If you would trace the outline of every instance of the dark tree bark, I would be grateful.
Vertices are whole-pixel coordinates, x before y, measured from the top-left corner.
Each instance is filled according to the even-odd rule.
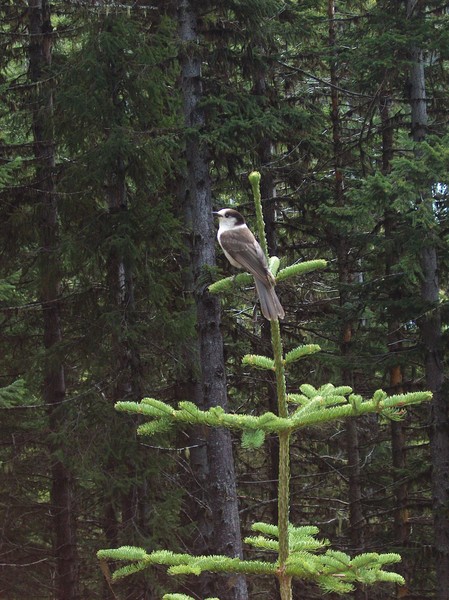
[[[421,293],[428,312],[421,320],[420,324],[421,340],[424,347],[425,361],[426,387],[433,393],[431,405],[430,424],[430,443],[432,463],[432,482],[434,525],[434,546],[436,554],[436,579],[437,585],[436,600],[449,600],[449,516],[447,508],[449,504],[449,433],[448,400],[442,389],[444,377],[443,371],[441,319],[439,305],[438,261],[435,246],[429,246],[422,249],[421,260],[423,279]]]
[[[431,404],[430,427],[430,442],[432,465],[432,484],[434,523],[434,540],[436,576],[436,600],[449,600],[449,513],[447,509],[449,505],[449,429],[448,400],[442,391],[443,379],[442,336],[439,300],[439,283],[437,242],[434,238],[435,233],[427,230],[422,232],[422,242],[421,261],[422,277],[421,296],[424,306],[423,316],[419,322],[421,337],[424,353],[426,385],[433,395]],[[411,64],[409,80],[412,137],[417,144],[416,153],[419,160],[419,142],[425,141],[428,124],[424,62],[423,52],[416,44],[412,44],[410,51]],[[422,4],[416,0],[407,0],[407,19],[424,19]],[[424,191],[416,201],[423,202],[430,193],[430,189]]]
[[[128,200],[126,181],[126,162],[118,148],[115,156],[111,158],[106,184],[106,197],[108,208],[109,235],[112,239],[118,238],[116,243],[112,242],[107,258],[106,279],[109,310],[119,316],[112,326],[111,334],[110,367],[112,384],[111,391],[111,408],[116,402],[125,400],[140,401],[143,396],[141,365],[139,349],[132,333],[135,322],[135,304],[133,274],[126,248],[132,246],[132,239],[123,239],[120,229],[127,220]],[[104,531],[111,548],[120,545],[119,532],[124,529],[137,531],[145,526],[140,517],[146,510],[146,500],[143,490],[133,482],[142,479],[142,474],[137,474],[139,459],[139,446],[134,445],[136,422],[121,420],[120,435],[128,440],[129,449],[123,450],[123,440],[116,439],[117,449],[112,450],[108,459],[107,471],[114,480],[117,476],[116,471],[122,473],[125,465],[129,481],[126,489],[121,492],[119,497],[112,498],[107,492],[104,504]],[[111,92],[110,100],[114,109],[113,127],[124,127],[125,104],[120,94],[123,75],[114,60],[110,58],[108,68],[108,81]],[[137,585],[143,585],[139,592],[145,598],[147,583],[142,579]],[[109,586],[105,585],[103,597],[114,598]],[[133,583],[132,591],[137,594],[136,583]],[[107,26],[112,31],[112,20]]]
[[[113,245],[110,250],[107,263],[107,286],[109,298],[110,310],[118,315],[117,323],[111,333],[111,378],[113,382],[111,393],[111,409],[116,402],[125,400],[138,401],[143,397],[141,366],[139,351],[131,334],[134,324],[135,303],[132,270],[123,250]],[[137,531],[145,526],[140,517],[146,509],[146,500],[143,490],[133,482],[142,479],[142,474],[137,473],[139,461],[139,447],[134,443],[136,422],[129,421],[120,423],[121,439],[117,439],[118,449],[112,449],[107,465],[107,471],[113,479],[117,478],[116,472],[121,474],[125,465],[129,482],[118,498],[112,498],[107,490],[104,506],[104,532],[111,548],[120,545],[119,532],[124,529]],[[110,232],[113,236],[122,219],[126,218],[127,198],[124,161],[118,156],[115,170],[111,174],[107,187],[107,197],[109,208]],[[143,579],[132,584],[133,593],[137,593],[136,585],[143,585],[138,591],[145,597],[145,589],[147,585]],[[114,598],[109,587],[105,584],[103,598]],[[128,440],[129,449],[124,451],[123,438]]]
[[[394,394],[399,394],[403,392],[403,368],[397,359],[402,349],[402,343],[403,333],[399,309],[402,294],[399,282],[395,279],[394,270],[402,250],[401,245],[397,238],[400,216],[394,211],[387,207],[384,214],[386,251],[385,256],[385,274],[390,286],[389,298],[392,305],[388,319],[388,332],[387,337],[388,351],[393,361],[389,368],[389,393]],[[409,544],[410,531],[408,503],[408,482],[404,475],[407,462],[406,443],[406,436],[402,422],[391,421],[392,460],[396,502],[394,518],[395,541],[401,549]],[[382,126],[382,173],[387,176],[391,171],[391,163],[393,156],[393,129],[390,116],[391,96],[388,89],[384,89],[380,95],[379,102],[379,109]],[[406,584],[397,588],[397,597],[405,597],[408,593],[407,581],[410,577],[410,565],[406,557],[402,557],[398,570],[404,577]]]
[[[181,71],[185,123],[186,127],[187,189],[184,203],[188,226],[191,232],[191,255],[196,309],[202,384],[197,402],[202,407],[220,406],[227,410],[227,394],[223,352],[223,342],[220,329],[220,300],[208,293],[205,278],[208,267],[215,265],[215,230],[212,215],[211,187],[207,147],[201,139],[202,130],[205,124],[204,114],[199,105],[202,95],[201,60],[199,56],[197,22],[194,3],[189,0],[181,0],[179,6],[179,30],[182,43]],[[205,439],[207,454],[207,477],[205,481],[206,503],[202,512],[200,528],[203,538],[203,552],[242,557],[242,547],[231,437],[228,430],[215,428],[207,432]],[[247,598],[246,582],[243,577],[233,577],[219,578],[215,576],[204,579],[201,592],[205,595],[214,593],[226,600]]]
[[[54,597],[58,600],[75,600],[78,596],[78,561],[77,557],[73,478],[65,459],[69,450],[64,443],[66,385],[63,361],[58,347],[62,340],[60,292],[61,278],[61,269],[59,249],[58,206],[54,178],[55,155],[52,130],[53,100],[49,71],[52,54],[52,32],[50,8],[46,0],[30,0],[28,6],[28,17],[30,39],[29,50],[29,75],[32,86],[32,126],[36,167],[36,182],[34,192],[38,209],[39,220],[40,252],[39,260],[40,274],[39,298],[42,306],[43,322],[43,341],[46,353],[43,371],[43,398],[47,408],[51,435],[48,443],[51,465],[50,512],[52,520],[54,551],[56,564]]]
[[[362,505],[359,440],[357,424],[357,420],[352,418],[346,420],[346,436],[349,512],[351,550],[360,553],[364,548],[364,519]],[[328,0],[329,46],[331,57],[330,68],[331,90],[331,115],[335,180],[334,195],[336,205],[343,207],[345,203],[345,194],[343,172],[343,154],[342,131],[340,112],[339,83],[336,46],[335,0]],[[332,234],[336,251],[340,294],[341,327],[340,350],[341,358],[350,360],[350,351],[353,333],[353,325],[351,317],[345,314],[345,306],[348,301],[348,290],[352,282],[352,268],[349,241],[344,231]],[[353,386],[353,377],[350,365],[344,364],[341,375],[343,384]],[[364,594],[361,588],[356,587],[353,596],[355,600],[362,600]]]

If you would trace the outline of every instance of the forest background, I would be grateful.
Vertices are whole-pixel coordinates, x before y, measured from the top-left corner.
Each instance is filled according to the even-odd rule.
[[[202,553],[237,552],[243,532],[256,520],[276,521],[277,442],[269,437],[261,450],[247,450],[226,433],[181,429],[149,438],[136,438],[136,419],[114,411],[115,402],[152,396],[174,404],[188,398],[204,408],[218,404],[237,412],[256,413],[274,409],[274,381],[264,372],[248,371],[241,363],[241,355],[269,353],[269,329],[258,312],[253,290],[237,291],[221,300],[208,294],[207,285],[231,269],[220,252],[215,266],[215,228],[211,211],[232,204],[254,222],[247,174],[256,167],[262,174],[262,195],[269,250],[287,264],[323,257],[328,268],[277,286],[287,316],[281,326],[286,349],[305,343],[319,343],[323,351],[294,367],[292,384],[344,383],[366,397],[381,387],[390,393],[430,389],[433,402],[408,410],[402,421],[385,422],[371,415],[307,430],[292,440],[291,522],[317,525],[335,547],[348,552],[399,551],[406,586],[383,585],[354,591],[353,598],[449,598],[449,438],[445,360],[447,349],[449,14],[446,1],[400,1],[161,0],[128,2],[22,0],[1,3],[0,156],[1,325],[0,388],[0,596],[5,599],[156,598],[176,587],[200,599],[214,587],[211,578],[175,580],[159,569],[124,580],[111,590],[95,559],[97,549],[125,544]],[[250,598],[276,596],[264,579],[248,581]],[[223,598],[247,598],[239,585],[222,585],[213,592]],[[297,583],[296,596],[307,600],[323,596],[315,586]]]

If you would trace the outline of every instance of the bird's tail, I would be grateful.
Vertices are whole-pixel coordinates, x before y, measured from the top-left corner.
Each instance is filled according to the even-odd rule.
[[[274,286],[269,286],[256,278],[255,279],[255,283],[260,303],[262,313],[267,320],[283,319],[285,315],[284,310],[279,300],[275,291]]]

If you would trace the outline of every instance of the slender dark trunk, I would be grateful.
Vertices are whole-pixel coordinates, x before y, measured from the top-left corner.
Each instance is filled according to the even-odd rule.
[[[118,238],[117,244],[112,242],[109,251],[106,270],[109,312],[119,315],[111,327],[111,347],[110,352],[112,381],[111,396],[111,404],[125,400],[140,401],[143,395],[140,354],[137,344],[132,335],[135,321],[135,305],[133,275],[128,249],[132,244],[132,240],[127,238],[129,231],[125,226],[128,216],[128,198],[126,182],[126,162],[118,150],[116,155],[111,161],[106,183],[106,198],[108,205],[109,234],[111,239]],[[122,472],[126,468],[129,485],[121,492],[119,497],[112,498],[107,490],[104,505],[104,530],[111,547],[116,547],[120,543],[119,532],[125,530],[134,532],[144,525],[138,516],[146,511],[144,493],[134,482],[142,479],[142,474],[137,473],[139,458],[139,448],[135,443],[135,424],[130,421],[126,423],[121,420],[120,435],[128,440],[128,448],[119,455],[113,450],[110,454],[107,464],[107,471],[114,479],[116,470]],[[113,127],[123,127],[125,106],[120,93],[122,75],[114,60],[110,60],[108,70],[110,97],[114,110]],[[104,598],[113,598],[109,586],[104,586]],[[112,20],[107,27],[113,28]],[[146,589],[138,591],[144,595]],[[134,583],[133,594],[137,591]]]
[[[345,203],[345,194],[343,172],[343,154],[342,131],[340,112],[339,84],[336,45],[335,0],[328,0],[329,46],[331,56],[330,63],[331,95],[331,115],[333,142],[335,189],[334,187],[335,205],[343,207]],[[364,520],[362,502],[359,440],[357,424],[357,420],[351,418],[346,421],[347,470],[349,485],[348,493],[349,505],[350,540],[352,550],[356,552],[362,552],[364,547]],[[353,326],[351,317],[345,314],[345,305],[347,304],[349,287],[352,283],[352,273],[349,241],[343,232],[336,235],[334,241],[336,250],[340,293],[341,329],[340,352],[343,360],[350,361],[351,344],[353,333]],[[351,367],[346,363],[342,369],[342,383],[353,386],[353,377]],[[363,591],[357,587],[354,593],[355,600],[360,600],[365,597]]]
[[[78,597],[78,567],[73,478],[66,459],[68,450],[63,440],[66,417],[65,405],[66,389],[64,367],[59,346],[62,341],[60,288],[61,284],[61,268],[59,250],[58,206],[54,179],[55,156],[52,128],[53,106],[52,85],[49,81],[49,69],[51,64],[52,32],[50,9],[46,0],[30,0],[28,7],[30,40],[29,51],[29,73],[32,86],[32,123],[36,172],[36,183],[35,194],[39,217],[38,226],[40,238],[39,276],[40,280],[39,298],[42,306],[43,322],[43,341],[46,353],[43,371],[43,398],[47,408],[51,435],[48,443],[51,465],[50,511],[52,519],[54,553],[56,564],[54,597],[58,600],[74,600]]]
[[[261,178],[260,187],[268,250],[270,256],[277,254],[277,242],[275,226],[276,214],[275,200],[276,198],[276,186],[271,166],[273,155],[273,141],[267,137],[263,137],[260,141],[258,147],[258,155],[260,166]],[[259,71],[256,75],[254,81],[254,91],[257,96],[262,97],[267,96],[268,92],[267,77],[261,66]]]
[[[449,600],[449,516],[447,508],[449,504],[449,433],[448,400],[442,389],[443,382],[442,335],[439,302],[438,264],[435,246],[423,248],[421,259],[423,274],[422,291],[422,297],[427,309],[427,314],[421,320],[420,325],[421,339],[425,354],[425,365],[426,385],[433,395],[431,404],[430,425],[430,442],[432,465],[432,480],[434,527],[434,545],[436,556],[436,576],[437,588],[435,596],[437,600]]]
[[[129,257],[123,249],[127,240],[120,239],[118,244],[111,247],[108,258],[107,273],[110,308],[119,314],[118,324],[112,332],[112,346],[111,351],[112,363],[112,371],[115,375],[115,382],[113,392],[113,402],[126,399],[141,400],[142,394],[140,360],[138,349],[130,333],[133,327],[135,306],[133,276]],[[111,234],[121,236],[118,232],[127,213],[128,207],[125,176],[125,166],[122,157],[117,157],[116,162],[116,167],[111,175],[107,188],[107,195]],[[129,246],[133,242],[128,240]]]
[[[423,316],[419,321],[421,340],[424,352],[424,358],[426,385],[433,395],[431,404],[430,425],[430,442],[432,465],[432,482],[434,525],[434,539],[436,575],[436,600],[449,600],[449,514],[447,508],[449,504],[449,422],[447,397],[442,392],[443,378],[442,335],[439,299],[439,273],[437,249],[437,242],[434,231],[427,230],[422,232],[421,266],[422,274],[421,296],[424,305]],[[423,52],[414,42],[410,50],[411,65],[409,82],[411,114],[411,129],[413,138],[416,143],[416,159],[420,158],[419,143],[425,140],[428,124],[424,62]],[[422,4],[415,0],[407,0],[407,16],[409,20],[425,18],[422,12]],[[431,192],[430,189],[423,189],[417,202],[426,202]]]
[[[391,430],[392,458],[395,500],[394,523],[394,540],[400,551],[409,545],[410,535],[409,492],[408,478],[405,473],[407,465],[407,443],[405,429],[402,422],[392,421],[390,426]],[[393,364],[390,368],[389,384],[390,394],[403,394],[403,375],[401,365]],[[397,571],[405,578],[405,585],[397,586],[396,597],[405,598],[409,593],[408,583],[412,575],[411,565],[404,555]],[[401,330],[398,322],[391,321],[388,325],[389,329],[388,337],[389,343],[389,353],[393,355],[401,350],[401,343],[397,338],[397,332]]]
[[[140,356],[137,345],[133,337],[135,306],[133,276],[129,258],[126,254],[126,240],[120,240],[117,246],[111,245],[107,262],[107,282],[109,310],[116,313],[118,317],[112,326],[110,355],[111,361],[111,408],[116,402],[125,400],[138,401],[143,397],[141,365]],[[120,543],[120,533],[124,530],[133,533],[146,526],[140,516],[145,513],[147,500],[144,496],[144,490],[133,482],[142,480],[142,473],[138,473],[139,465],[139,447],[136,443],[136,422],[124,422],[120,418],[120,436],[128,441],[126,449],[119,443],[119,454],[113,449],[108,459],[106,470],[112,479],[116,479],[116,472],[126,469],[128,481],[128,487],[119,492],[119,496],[111,497],[110,490],[105,489],[103,528],[110,547],[117,547]],[[126,167],[123,159],[119,156],[115,161],[115,167],[110,175],[107,187],[107,197],[111,235],[118,235],[123,221],[126,217],[128,206],[126,186]],[[105,584],[103,592],[103,598],[114,598],[109,586]],[[138,582],[144,587],[138,591],[144,594],[147,584],[143,579]],[[132,589],[136,593],[136,582]]]
[[[187,224],[191,231],[191,252],[199,344],[199,356],[201,364],[201,397],[196,399],[200,406],[207,408],[218,405],[227,410],[227,394],[223,352],[223,342],[220,329],[220,300],[208,293],[204,280],[205,269],[215,264],[215,231],[212,214],[211,187],[207,149],[201,138],[201,130],[205,124],[204,114],[199,105],[202,95],[201,63],[197,43],[197,19],[193,3],[189,0],[181,0],[179,10],[180,35],[183,46],[181,53],[181,70],[185,123],[189,131],[186,135],[187,185],[185,200],[186,214],[190,215],[190,220]],[[207,504],[202,516],[203,524],[200,528],[204,536],[204,552],[242,557],[242,547],[231,436],[227,430],[217,428],[209,431],[206,437],[208,472],[206,496]],[[215,593],[225,600],[247,599],[246,580],[242,577],[220,577],[215,576],[203,579],[202,591],[203,595]]]
[[[399,215],[388,207],[385,211],[384,222],[386,250],[385,255],[385,274],[390,287],[390,301],[392,305],[388,319],[388,330],[387,337],[388,351],[392,360],[389,369],[389,391],[393,394],[399,394],[403,392],[403,369],[397,358],[400,354],[402,347],[402,329],[398,311],[402,295],[399,282],[394,279],[395,267],[398,263],[401,247],[397,240]],[[396,502],[394,518],[395,541],[401,549],[408,545],[410,533],[408,503],[408,482],[405,476],[406,460],[406,439],[405,432],[402,422],[391,421],[392,460]],[[393,129],[390,117],[391,96],[388,90],[384,89],[379,99],[379,109],[382,126],[382,173],[387,176],[391,171],[391,163],[393,156]],[[410,566],[404,556],[398,568],[407,582],[410,576]],[[397,597],[403,597],[408,591],[407,585],[397,587]]]

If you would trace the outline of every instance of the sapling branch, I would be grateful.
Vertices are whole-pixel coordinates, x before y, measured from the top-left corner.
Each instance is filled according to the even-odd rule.
[[[291,584],[291,576],[286,573],[286,567],[289,554],[289,516],[290,508],[289,504],[290,492],[289,488],[290,482],[290,430],[287,429],[279,433],[278,515],[279,567],[277,575],[279,580],[281,600],[291,600],[292,595]],[[278,408],[278,414],[281,419],[288,419],[288,412],[285,371],[283,351],[279,320],[271,320],[271,338],[274,360]],[[249,177],[252,188],[256,213],[257,230],[261,246],[268,260],[268,253],[263,216],[260,189],[260,173],[252,172]]]

